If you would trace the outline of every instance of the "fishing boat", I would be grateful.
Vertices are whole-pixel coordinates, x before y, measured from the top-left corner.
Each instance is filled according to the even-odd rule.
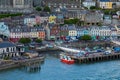
[[[74,64],[75,61],[74,60],[70,58],[71,57],[64,54],[60,54],[60,58],[61,62],[68,64]]]

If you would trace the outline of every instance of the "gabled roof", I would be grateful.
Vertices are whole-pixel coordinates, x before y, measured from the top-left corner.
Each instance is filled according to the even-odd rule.
[[[12,47],[16,46],[16,45],[10,42],[1,42],[0,44],[0,48]]]

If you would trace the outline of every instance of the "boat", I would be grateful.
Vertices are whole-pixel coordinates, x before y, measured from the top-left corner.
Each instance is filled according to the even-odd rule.
[[[74,60],[70,58],[71,57],[64,54],[60,54],[60,58],[61,62],[68,64],[74,64],[75,61]]]

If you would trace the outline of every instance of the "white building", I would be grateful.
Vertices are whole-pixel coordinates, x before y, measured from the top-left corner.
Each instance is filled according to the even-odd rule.
[[[31,27],[35,25],[36,25],[36,21],[35,17],[31,18],[25,18],[24,20],[24,24],[28,26],[32,26]]]
[[[77,36],[77,32],[75,26],[76,25],[67,25],[68,27],[68,36],[75,37],[73,36]]]
[[[85,8],[86,6],[89,10],[91,6],[96,6],[96,2],[91,0],[87,0],[82,3]]]
[[[93,36],[111,36],[110,32],[111,34],[111,32],[110,28],[109,28],[105,26],[106,27],[92,27],[90,31],[90,35]]]
[[[4,58],[6,56],[12,57],[20,55],[17,53],[17,51],[16,47],[13,43],[7,42],[1,42],[0,45],[0,58]]]
[[[9,37],[10,36],[10,32],[7,25],[4,24],[4,22],[0,22],[0,35],[8,36]]]

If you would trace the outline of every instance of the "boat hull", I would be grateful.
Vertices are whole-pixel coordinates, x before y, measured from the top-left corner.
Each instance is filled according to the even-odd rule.
[[[74,64],[74,60],[69,60],[61,59],[61,62],[68,64]]]

